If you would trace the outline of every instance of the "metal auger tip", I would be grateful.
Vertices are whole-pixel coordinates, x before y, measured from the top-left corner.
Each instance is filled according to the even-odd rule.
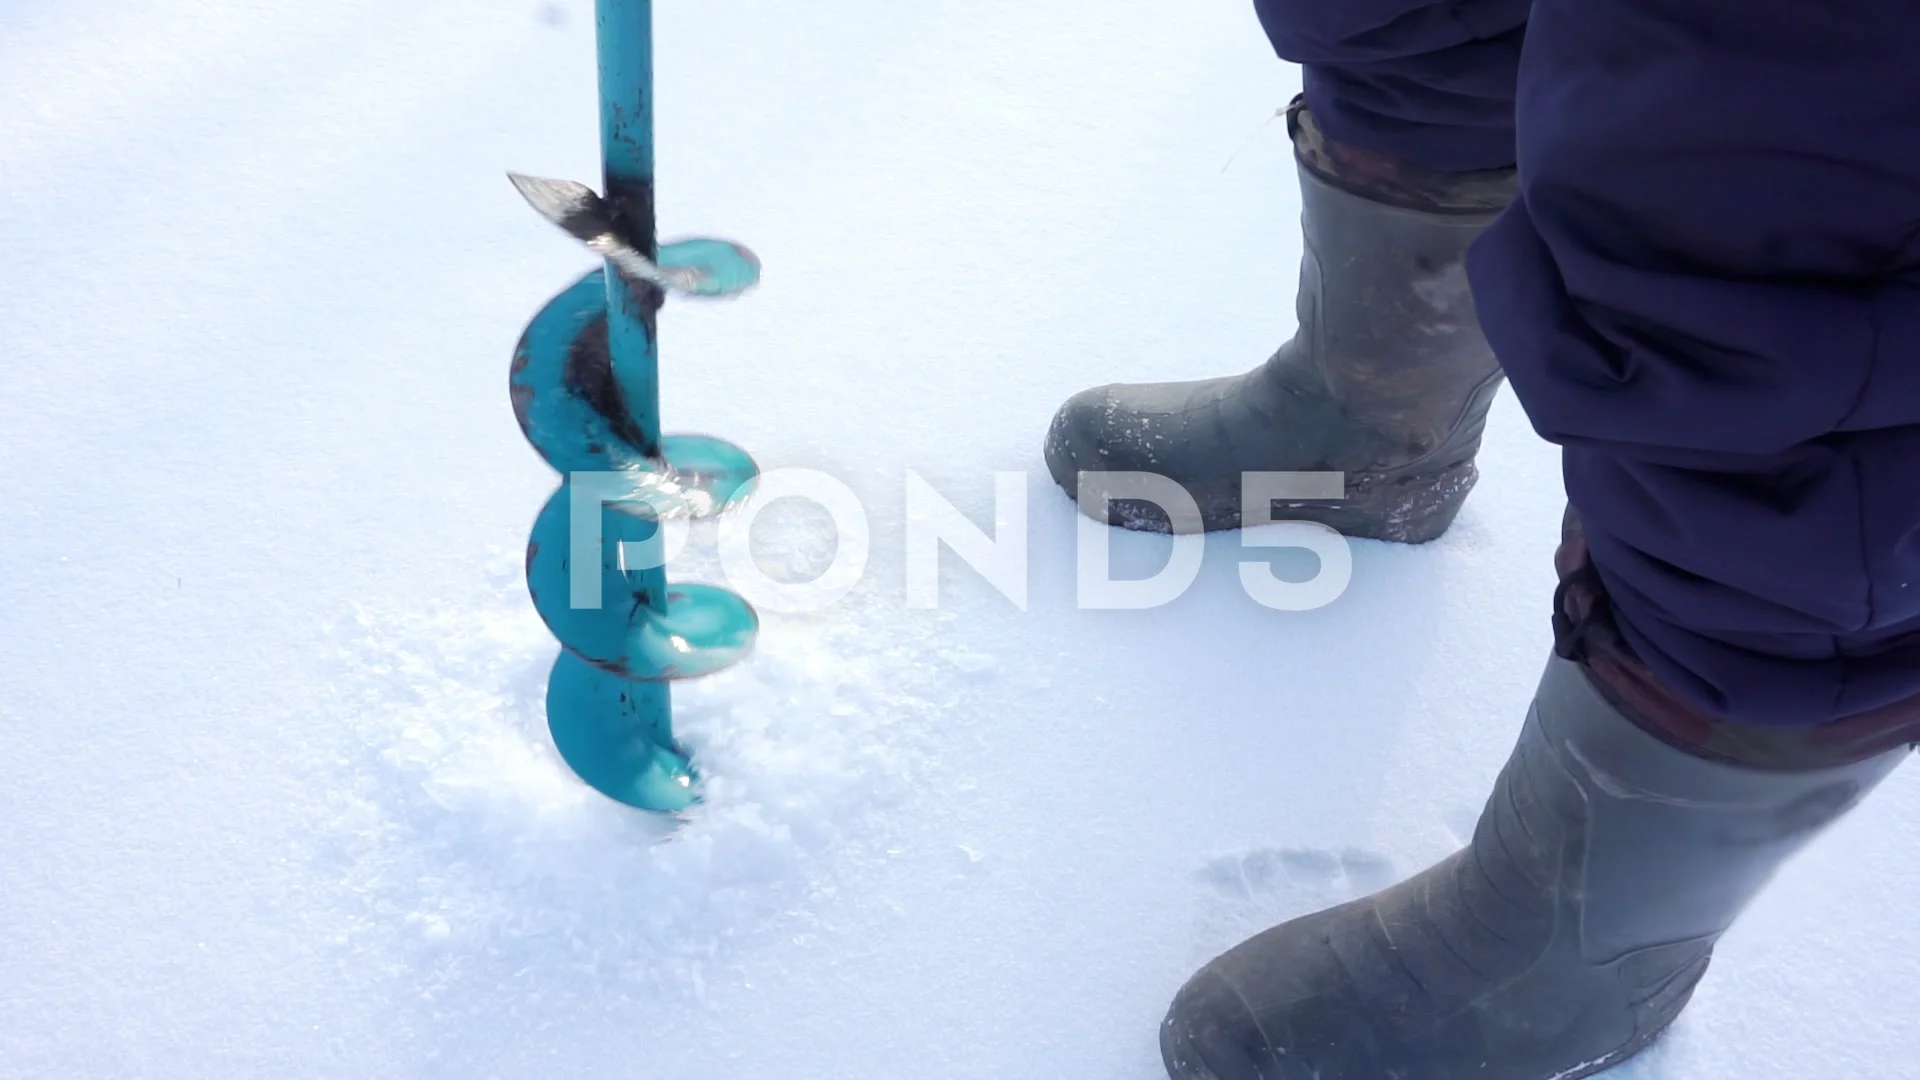
[[[509,180],[529,204],[544,218],[590,246],[604,236],[617,238],[611,210],[602,198],[590,188],[574,181],[537,177],[508,172]]]
[[[650,283],[675,294],[698,297],[734,296],[756,285],[761,271],[758,258],[742,245],[724,240],[697,238],[662,246],[660,266],[620,234],[610,206],[593,189],[574,181],[530,176],[509,171],[506,175],[527,202],[545,218],[609,261],[625,276]]]

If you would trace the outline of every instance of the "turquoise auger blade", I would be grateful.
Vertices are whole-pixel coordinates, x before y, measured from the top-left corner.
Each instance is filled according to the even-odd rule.
[[[662,436],[658,400],[658,312],[666,296],[735,297],[758,283],[761,264],[748,249],[730,241],[703,238],[658,245],[654,215],[651,0],[596,0],[605,196],[577,182],[508,174],[534,210],[605,258],[606,267],[585,275],[547,304],[530,323],[514,352],[509,391],[522,432],[564,479],[534,525],[527,549],[527,581],[535,607],[563,648],[549,678],[546,704],[550,731],[561,757],[587,785],[622,803],[650,811],[679,812],[697,801],[698,775],[673,736],[670,682],[720,671],[746,657],[759,630],[758,616],[742,597],[716,585],[669,585],[664,566],[664,521],[721,513],[750,494],[759,469],[744,449],[705,435]]]

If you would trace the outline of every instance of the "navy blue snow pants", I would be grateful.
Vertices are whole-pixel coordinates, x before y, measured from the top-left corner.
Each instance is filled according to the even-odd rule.
[[[1279,55],[1304,64],[1308,105],[1328,136],[1447,171],[1518,164],[1522,196],[1475,247],[1469,266],[1483,327],[1535,429],[1562,447],[1565,484],[1625,643],[1674,693],[1709,716],[1745,724],[1805,726],[1920,707],[1920,51],[1920,2],[1901,0],[1255,0]]]

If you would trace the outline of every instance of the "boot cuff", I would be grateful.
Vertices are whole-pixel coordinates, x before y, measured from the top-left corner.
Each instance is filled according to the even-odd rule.
[[[1318,178],[1359,197],[1415,211],[1439,214],[1493,214],[1503,210],[1518,194],[1517,170],[1512,168],[1456,173],[1428,169],[1381,152],[1337,142],[1326,136],[1311,117],[1302,95],[1295,98],[1286,111],[1288,128],[1299,164]]]
[[[1792,771],[1827,768],[1865,761],[1920,743],[1920,696],[1821,725],[1790,727],[1752,725],[1714,716],[1676,694],[1637,656],[1618,628],[1606,589],[1591,560],[1578,516],[1569,505],[1563,523],[1562,540],[1554,559],[1560,582],[1554,598],[1553,620],[1556,655],[1579,665],[1604,697],[1644,731],[1699,758],[1753,768]]]

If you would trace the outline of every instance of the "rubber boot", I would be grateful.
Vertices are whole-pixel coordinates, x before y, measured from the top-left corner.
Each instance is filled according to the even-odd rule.
[[[1464,268],[1466,250],[1515,195],[1513,169],[1464,174],[1435,173],[1324,139],[1298,99],[1288,113],[1301,185],[1304,249],[1297,300],[1298,332],[1263,365],[1242,375],[1191,382],[1103,386],[1077,394],[1058,411],[1046,441],[1045,456],[1054,479],[1077,499],[1081,471],[1138,471],[1170,477],[1195,497],[1204,529],[1238,528],[1242,518],[1242,472],[1344,472],[1345,499],[1335,502],[1289,504],[1284,519],[1316,521],[1355,537],[1422,543],[1441,534],[1451,523],[1477,476],[1474,463],[1486,414],[1502,375],[1479,328]],[[1108,523],[1148,531],[1171,531],[1170,519],[1148,502],[1115,499],[1107,507]]]
[[[1408,881],[1371,896],[1289,922],[1252,939],[1210,963],[1180,991],[1160,1032],[1168,1075],[1178,1080],[1571,1080],[1599,1072],[1639,1052],[1676,1018],[1707,967],[1714,943],[1782,861],[1880,782],[1908,752],[1905,746],[1848,763],[1769,769],[1707,759],[1676,746],[1613,705],[1582,664],[1556,656],[1547,667],[1515,749],[1498,780],[1469,847]],[[1776,750],[1792,743],[1792,730],[1771,729]]]

